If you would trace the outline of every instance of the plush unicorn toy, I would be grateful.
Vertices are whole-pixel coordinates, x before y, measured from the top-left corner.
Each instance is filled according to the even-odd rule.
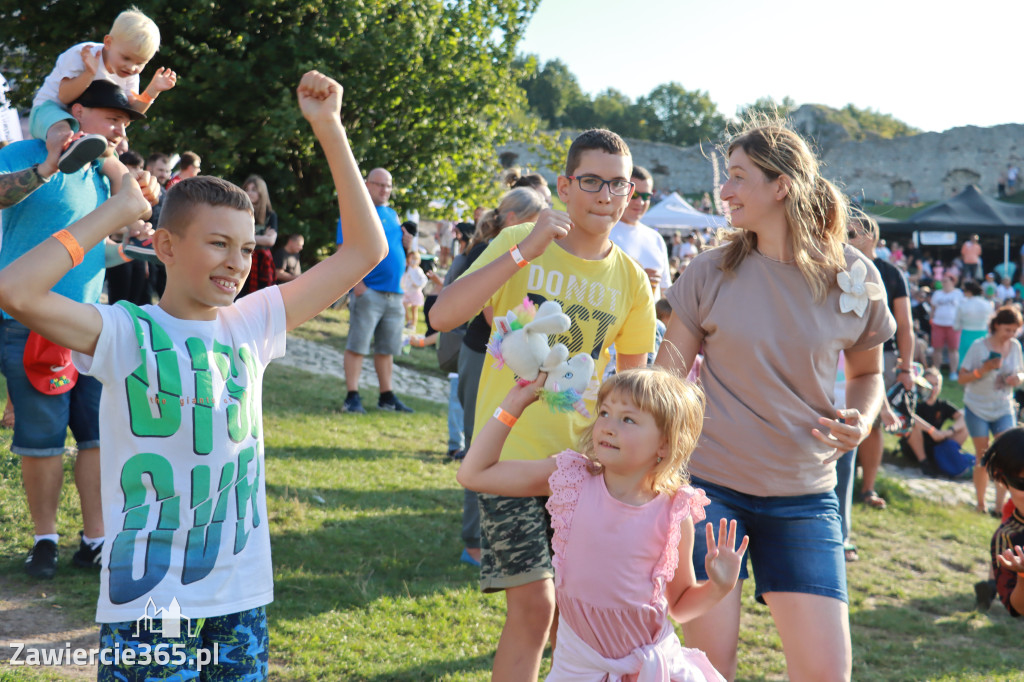
[[[523,303],[505,315],[494,319],[494,331],[486,350],[497,360],[496,367],[508,366],[517,376],[520,383],[524,384],[535,380],[542,370],[548,375],[539,397],[554,411],[576,411],[585,416],[590,417],[582,396],[594,373],[594,360],[584,352],[570,358],[568,348],[560,342],[549,348],[547,336],[565,332],[571,327],[571,319],[562,312],[559,302],[545,301],[537,309],[529,299],[524,299]]]

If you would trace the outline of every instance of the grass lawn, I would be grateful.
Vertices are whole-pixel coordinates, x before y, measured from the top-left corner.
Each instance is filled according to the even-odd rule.
[[[345,389],[339,380],[272,365],[265,382],[266,475],[276,583],[276,601],[268,607],[271,639],[271,680],[488,680],[492,654],[503,620],[503,597],[478,593],[474,569],[458,562],[462,491],[455,482],[453,465],[445,461],[445,406],[410,399],[415,415],[376,412],[360,417],[339,412]],[[998,603],[985,615],[974,611],[973,583],[986,575],[988,542],[996,521],[963,508],[950,508],[908,496],[897,480],[882,478],[878,487],[891,504],[883,513],[856,506],[853,527],[862,560],[849,566],[855,680],[1024,680],[1019,647],[1023,624],[1010,618]],[[82,625],[91,619],[97,593],[95,578],[67,567],[80,524],[69,461],[61,510],[62,566],[54,582],[42,584],[24,578],[20,567],[32,533],[16,458],[8,452],[9,430],[0,435],[0,576],[7,588],[47,597],[51,606]],[[745,587],[738,680],[785,680],[785,667],[779,640],[766,607],[754,603],[752,580]],[[344,313],[331,312],[308,326],[302,334],[337,346]],[[0,665],[0,679],[60,679],[59,675]]]

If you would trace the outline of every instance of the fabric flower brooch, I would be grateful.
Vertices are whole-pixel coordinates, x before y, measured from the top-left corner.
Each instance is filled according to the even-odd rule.
[[[840,296],[840,309],[842,313],[853,312],[859,317],[863,317],[870,300],[880,300],[885,297],[885,291],[881,284],[874,282],[866,281],[867,269],[863,261],[857,259],[848,271],[840,271],[837,276],[837,281],[843,293]]]

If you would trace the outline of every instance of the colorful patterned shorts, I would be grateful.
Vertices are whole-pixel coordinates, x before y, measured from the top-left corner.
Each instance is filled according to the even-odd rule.
[[[159,632],[149,632],[144,620],[102,624],[100,632],[101,655],[98,678],[99,682],[205,681],[258,682],[268,678],[269,642],[265,606],[237,613],[202,619],[180,618],[180,637],[167,637]],[[161,627],[168,628],[165,620]]]

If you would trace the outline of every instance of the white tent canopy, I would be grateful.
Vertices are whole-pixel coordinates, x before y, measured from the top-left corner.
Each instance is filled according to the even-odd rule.
[[[703,213],[694,208],[677,193],[673,192],[652,208],[641,218],[641,222],[662,232],[669,232],[686,228],[702,230],[706,228],[715,228],[728,226],[727,220],[722,216]]]

